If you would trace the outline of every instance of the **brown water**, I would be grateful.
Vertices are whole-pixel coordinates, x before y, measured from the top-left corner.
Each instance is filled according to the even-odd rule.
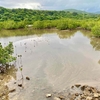
[[[100,81],[100,39],[91,37],[91,33],[84,31],[70,31],[72,32],[66,31],[59,31],[55,30],[51,31],[47,30],[46,32],[42,31],[38,31],[35,33],[40,33],[40,35],[38,34],[23,36],[12,37],[0,38],[0,40],[5,46],[11,40],[14,44],[15,52],[14,56],[22,55],[22,57],[17,57],[16,67],[18,68],[23,65],[23,70],[22,72],[24,77],[23,84],[24,88],[21,88],[17,86],[17,84],[22,83],[20,70],[18,70],[16,74],[15,72],[16,78],[11,80],[14,80],[10,82],[9,86],[17,89],[15,93],[9,94],[10,100],[48,100],[45,98],[45,94],[55,92],[66,91],[64,90],[68,91],[70,86],[76,83],[85,83],[92,82],[99,83]],[[26,76],[30,77],[30,81],[26,80],[25,78]],[[18,82],[17,83],[13,84],[14,81]]]

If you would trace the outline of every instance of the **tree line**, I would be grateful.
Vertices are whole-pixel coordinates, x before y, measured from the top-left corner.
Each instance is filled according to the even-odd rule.
[[[92,32],[95,36],[100,37],[100,15],[95,14],[85,13],[82,12],[82,13],[66,11],[55,11],[39,10],[23,9],[9,9],[1,7],[0,8],[0,29],[13,29],[26,28],[29,26],[27,25],[32,25],[33,28],[36,29],[54,28],[61,29],[59,30],[64,30],[68,29],[70,30],[78,28],[82,28],[83,29],[92,31]]]

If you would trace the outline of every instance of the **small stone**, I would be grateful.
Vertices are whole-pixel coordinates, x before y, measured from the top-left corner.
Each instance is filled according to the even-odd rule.
[[[86,89],[83,91],[84,95],[90,95],[90,91],[89,91]]]
[[[72,90],[74,87],[75,86],[71,86]]]
[[[62,100],[60,98],[56,97],[54,97],[54,100]]]
[[[47,98],[52,96],[52,94],[46,94],[46,96]]]
[[[81,85],[79,84],[75,84],[75,85],[78,89]]]
[[[5,100],[6,97],[4,96],[3,95],[2,100]]]
[[[90,97],[87,97],[86,100],[92,100],[94,98]]]
[[[88,85],[85,85],[81,87],[81,90],[84,91],[86,87],[87,89]]]
[[[72,94],[70,100],[75,100],[76,97],[75,94]]]
[[[98,93],[94,93],[94,97],[96,98],[100,96],[99,95]]]
[[[97,93],[97,89],[93,87],[91,87],[91,90],[93,93]]]
[[[59,95],[60,100],[61,99],[65,99],[65,96],[61,95]]]
[[[100,65],[100,60],[98,62]]]
[[[75,93],[75,96],[79,96],[79,93]]]
[[[15,85],[17,82],[14,82]]]
[[[28,77],[25,78],[28,80],[30,80],[30,78]]]
[[[86,96],[82,94],[81,97],[82,100],[86,99]]]
[[[22,84],[18,84],[19,87],[22,87]]]
[[[17,89],[12,89],[8,91],[11,93],[17,91],[15,90]]]

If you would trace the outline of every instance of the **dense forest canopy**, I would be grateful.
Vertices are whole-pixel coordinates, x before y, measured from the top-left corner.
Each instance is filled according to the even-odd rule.
[[[76,9],[76,13],[74,10],[73,13],[71,9],[71,11],[67,10],[59,11],[55,11],[41,10],[24,9],[18,8],[20,9],[9,9],[1,7],[0,8],[0,19],[1,23],[3,21],[10,20],[19,21],[23,21],[23,20],[31,22],[39,20],[43,21],[41,20],[53,20],[63,18],[72,18],[79,19],[83,19],[83,17],[86,18],[97,18],[98,16],[99,15],[83,12],[84,11],[79,11],[79,13]]]
[[[57,11],[41,10],[24,9],[18,8],[20,9],[9,9],[1,7],[0,8],[0,29],[13,29],[24,28],[28,26],[29,25],[33,25],[31,26],[35,29],[54,28],[56,28],[61,30],[70,29],[70,30],[73,29],[79,28],[79,27],[83,29],[92,31],[93,34],[98,37],[100,36],[100,15],[98,14],[89,13],[81,11],[75,10],[69,10]]]

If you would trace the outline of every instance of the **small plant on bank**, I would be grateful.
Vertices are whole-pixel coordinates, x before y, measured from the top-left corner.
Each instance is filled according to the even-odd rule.
[[[8,42],[10,43],[5,47],[4,48],[0,42],[0,72],[3,72],[3,68],[7,67],[5,66],[8,65],[9,65],[9,63],[17,59],[15,58],[17,57],[12,56],[13,52],[14,52],[13,43],[12,42]]]

